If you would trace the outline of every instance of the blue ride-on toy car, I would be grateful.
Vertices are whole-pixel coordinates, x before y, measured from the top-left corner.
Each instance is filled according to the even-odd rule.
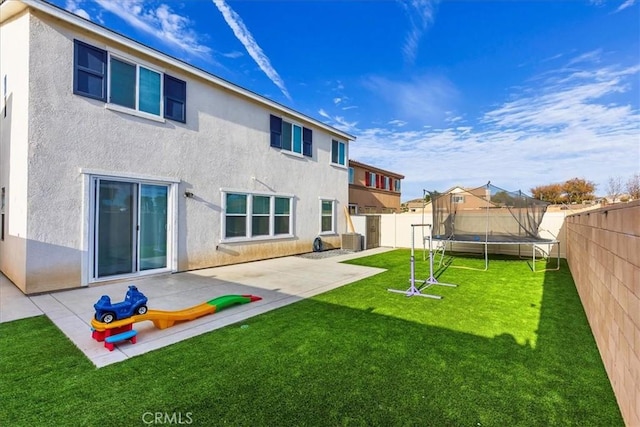
[[[95,315],[96,320],[105,323],[110,323],[116,320],[124,319],[132,316],[136,314],[141,315],[147,313],[147,308],[146,304],[148,299],[138,290],[136,286],[131,285],[126,293],[125,300],[118,303],[112,304],[109,296],[103,295],[94,306],[96,312]]]

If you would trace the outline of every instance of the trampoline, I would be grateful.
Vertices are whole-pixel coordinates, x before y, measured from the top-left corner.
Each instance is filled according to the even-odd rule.
[[[432,238],[439,245],[440,261],[441,266],[447,250],[454,252],[454,245],[463,245],[467,248],[474,246],[481,246],[485,262],[484,271],[488,270],[489,262],[489,247],[494,245],[496,253],[500,253],[500,246],[518,246],[518,256],[522,257],[522,246],[531,248],[532,270],[539,271],[560,270],[560,242],[556,239],[542,238],[539,234],[540,225],[549,203],[528,196],[520,191],[515,192],[507,191],[493,185],[489,181],[486,185],[470,190],[464,190],[442,194],[435,192],[430,193],[431,197],[433,221]],[[554,246],[557,246],[555,267],[541,270],[536,270],[536,261],[540,252],[543,258],[550,258]]]

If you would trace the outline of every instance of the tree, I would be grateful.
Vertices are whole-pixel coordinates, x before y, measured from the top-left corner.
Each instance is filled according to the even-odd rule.
[[[505,191],[500,191],[491,197],[491,202],[503,206],[516,206],[517,202],[515,198]]]
[[[548,185],[540,186],[530,189],[532,196],[537,199],[556,204],[562,203],[564,201],[563,194],[563,189],[561,184],[552,184]]]
[[[640,173],[636,173],[629,178],[626,184],[626,192],[630,195],[633,200],[637,200],[640,199]]]
[[[586,200],[593,200],[595,197],[594,193],[596,186],[594,183],[581,178],[574,178],[569,180],[568,180],[562,185],[562,189],[570,203],[581,203]]]
[[[618,177],[610,177],[608,181],[607,191],[607,195],[611,200],[611,202],[615,203],[617,199],[621,196],[623,189],[622,178]]]

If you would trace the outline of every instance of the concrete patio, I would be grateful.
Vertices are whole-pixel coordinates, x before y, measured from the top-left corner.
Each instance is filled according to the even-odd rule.
[[[390,248],[377,248],[372,250],[320,259],[308,259],[294,256],[173,274],[134,279],[106,285],[96,285],[72,290],[27,297],[4,276],[0,274],[0,323],[44,314],[51,319],[84,354],[99,368],[232,324],[241,322],[246,319],[382,272],[382,269],[342,264],[344,260],[386,252]],[[130,284],[136,285],[148,298],[149,309],[168,310],[179,310],[202,303],[222,295],[233,294],[250,294],[262,297],[260,301],[231,307],[214,314],[191,321],[179,323],[172,327],[162,330],[156,329],[150,320],[133,325],[138,332],[138,343],[121,342],[117,345],[114,351],[108,351],[103,344],[92,339],[90,322],[94,314],[93,304],[103,295],[109,295],[114,303],[122,301]]]

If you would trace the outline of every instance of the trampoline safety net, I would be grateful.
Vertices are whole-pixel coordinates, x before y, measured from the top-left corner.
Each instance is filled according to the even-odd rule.
[[[549,204],[529,196],[519,191],[508,191],[488,183],[480,188],[443,194],[435,192],[430,192],[432,204],[433,226],[432,236],[438,240],[472,241],[487,242],[539,241],[539,226]]]

